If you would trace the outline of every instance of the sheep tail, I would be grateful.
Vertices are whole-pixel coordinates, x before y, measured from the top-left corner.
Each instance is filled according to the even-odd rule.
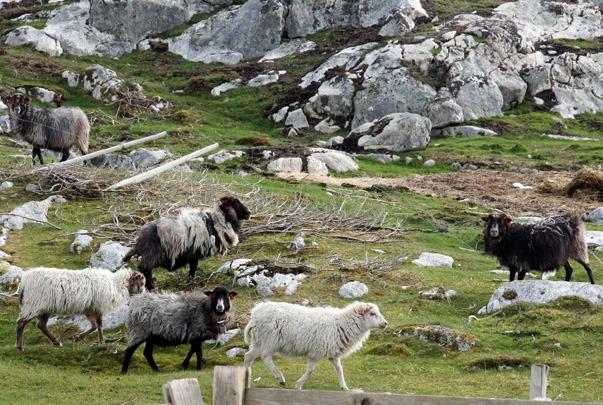
[[[87,119],[88,118],[84,118],[80,124],[81,126],[80,130],[77,137],[77,144],[79,149],[82,154],[87,154],[89,150],[89,139],[90,125]]]
[[[253,337],[249,335],[252,331],[254,325],[253,324],[253,319],[251,319],[244,329],[244,339],[245,343],[250,344],[250,337]]]

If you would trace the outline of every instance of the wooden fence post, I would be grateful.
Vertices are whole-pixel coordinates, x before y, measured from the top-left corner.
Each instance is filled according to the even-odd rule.
[[[213,405],[244,405],[244,401],[245,391],[249,384],[248,374],[244,367],[222,366],[217,366],[214,368],[213,391]]]
[[[535,364],[531,366],[530,400],[543,401],[550,401],[547,397],[547,381],[549,366],[542,364]]]
[[[173,380],[163,385],[162,387],[165,401],[167,405],[204,405],[199,384],[197,379],[192,378],[188,379]]]

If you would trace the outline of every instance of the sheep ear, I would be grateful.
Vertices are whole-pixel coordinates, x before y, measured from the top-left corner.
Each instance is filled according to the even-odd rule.
[[[237,293],[233,291],[232,291],[230,292],[229,293],[229,298],[230,300],[234,300],[234,299],[237,295]]]
[[[230,198],[231,197],[225,196],[220,199],[220,203],[226,205],[230,203]]]
[[[30,105],[31,101],[28,97],[25,97],[24,100],[24,104],[26,105]]]
[[[357,311],[360,315],[364,316],[370,312],[371,308],[369,305],[363,305],[359,307]]]
[[[213,295],[213,291],[207,291],[205,292],[206,296],[208,296],[210,299]]]
[[[508,217],[506,217],[503,222],[505,227],[510,227],[512,223],[512,218]]]
[[[491,215],[485,215],[481,217],[482,221],[487,222],[489,220],[490,216]]]

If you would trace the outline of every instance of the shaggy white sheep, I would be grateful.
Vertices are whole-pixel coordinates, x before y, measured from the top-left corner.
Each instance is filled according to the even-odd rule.
[[[245,342],[250,343],[250,349],[245,355],[245,367],[249,369],[256,358],[261,357],[281,384],[285,384],[285,378],[273,362],[273,354],[278,354],[308,357],[307,370],[296,383],[296,389],[301,390],[303,385],[313,371],[318,361],[323,358],[329,358],[338,376],[340,387],[344,390],[348,390],[341,364],[341,358],[346,357],[361,348],[363,342],[369,337],[371,329],[387,327],[387,323],[376,304],[355,302],[343,308],[319,307],[311,308],[299,305],[277,302],[264,302],[256,305],[251,312],[251,318],[244,331]]]
[[[98,328],[99,344],[104,342],[102,330],[102,316],[126,302],[130,295],[144,291],[145,277],[140,273],[125,269],[120,270],[114,273],[104,269],[89,268],[80,271],[45,268],[36,268],[24,272],[17,291],[20,301],[20,313],[17,323],[17,337],[16,346],[19,351],[23,351],[23,330],[30,320],[37,317],[38,321],[37,325],[55,346],[62,346],[59,340],[51,334],[47,327],[47,323],[50,316],[59,315],[86,315],[92,325],[90,329],[76,336],[76,340],[82,339]]]

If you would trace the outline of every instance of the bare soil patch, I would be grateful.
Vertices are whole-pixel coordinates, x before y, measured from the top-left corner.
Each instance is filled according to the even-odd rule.
[[[394,189],[434,197],[444,197],[459,200],[467,199],[476,204],[492,209],[499,209],[515,214],[528,211],[548,215],[560,212],[583,212],[591,210],[600,205],[596,200],[582,194],[577,194],[572,197],[561,194],[554,194],[544,190],[551,190],[551,185],[567,185],[574,179],[573,173],[552,171],[530,174],[481,170],[473,171],[424,175],[413,175],[402,178],[359,177],[353,178],[340,178],[300,173],[280,173],[277,177],[289,181],[310,181],[329,185],[350,186],[365,189]],[[513,187],[514,182],[532,187],[532,189],[520,189]]]

